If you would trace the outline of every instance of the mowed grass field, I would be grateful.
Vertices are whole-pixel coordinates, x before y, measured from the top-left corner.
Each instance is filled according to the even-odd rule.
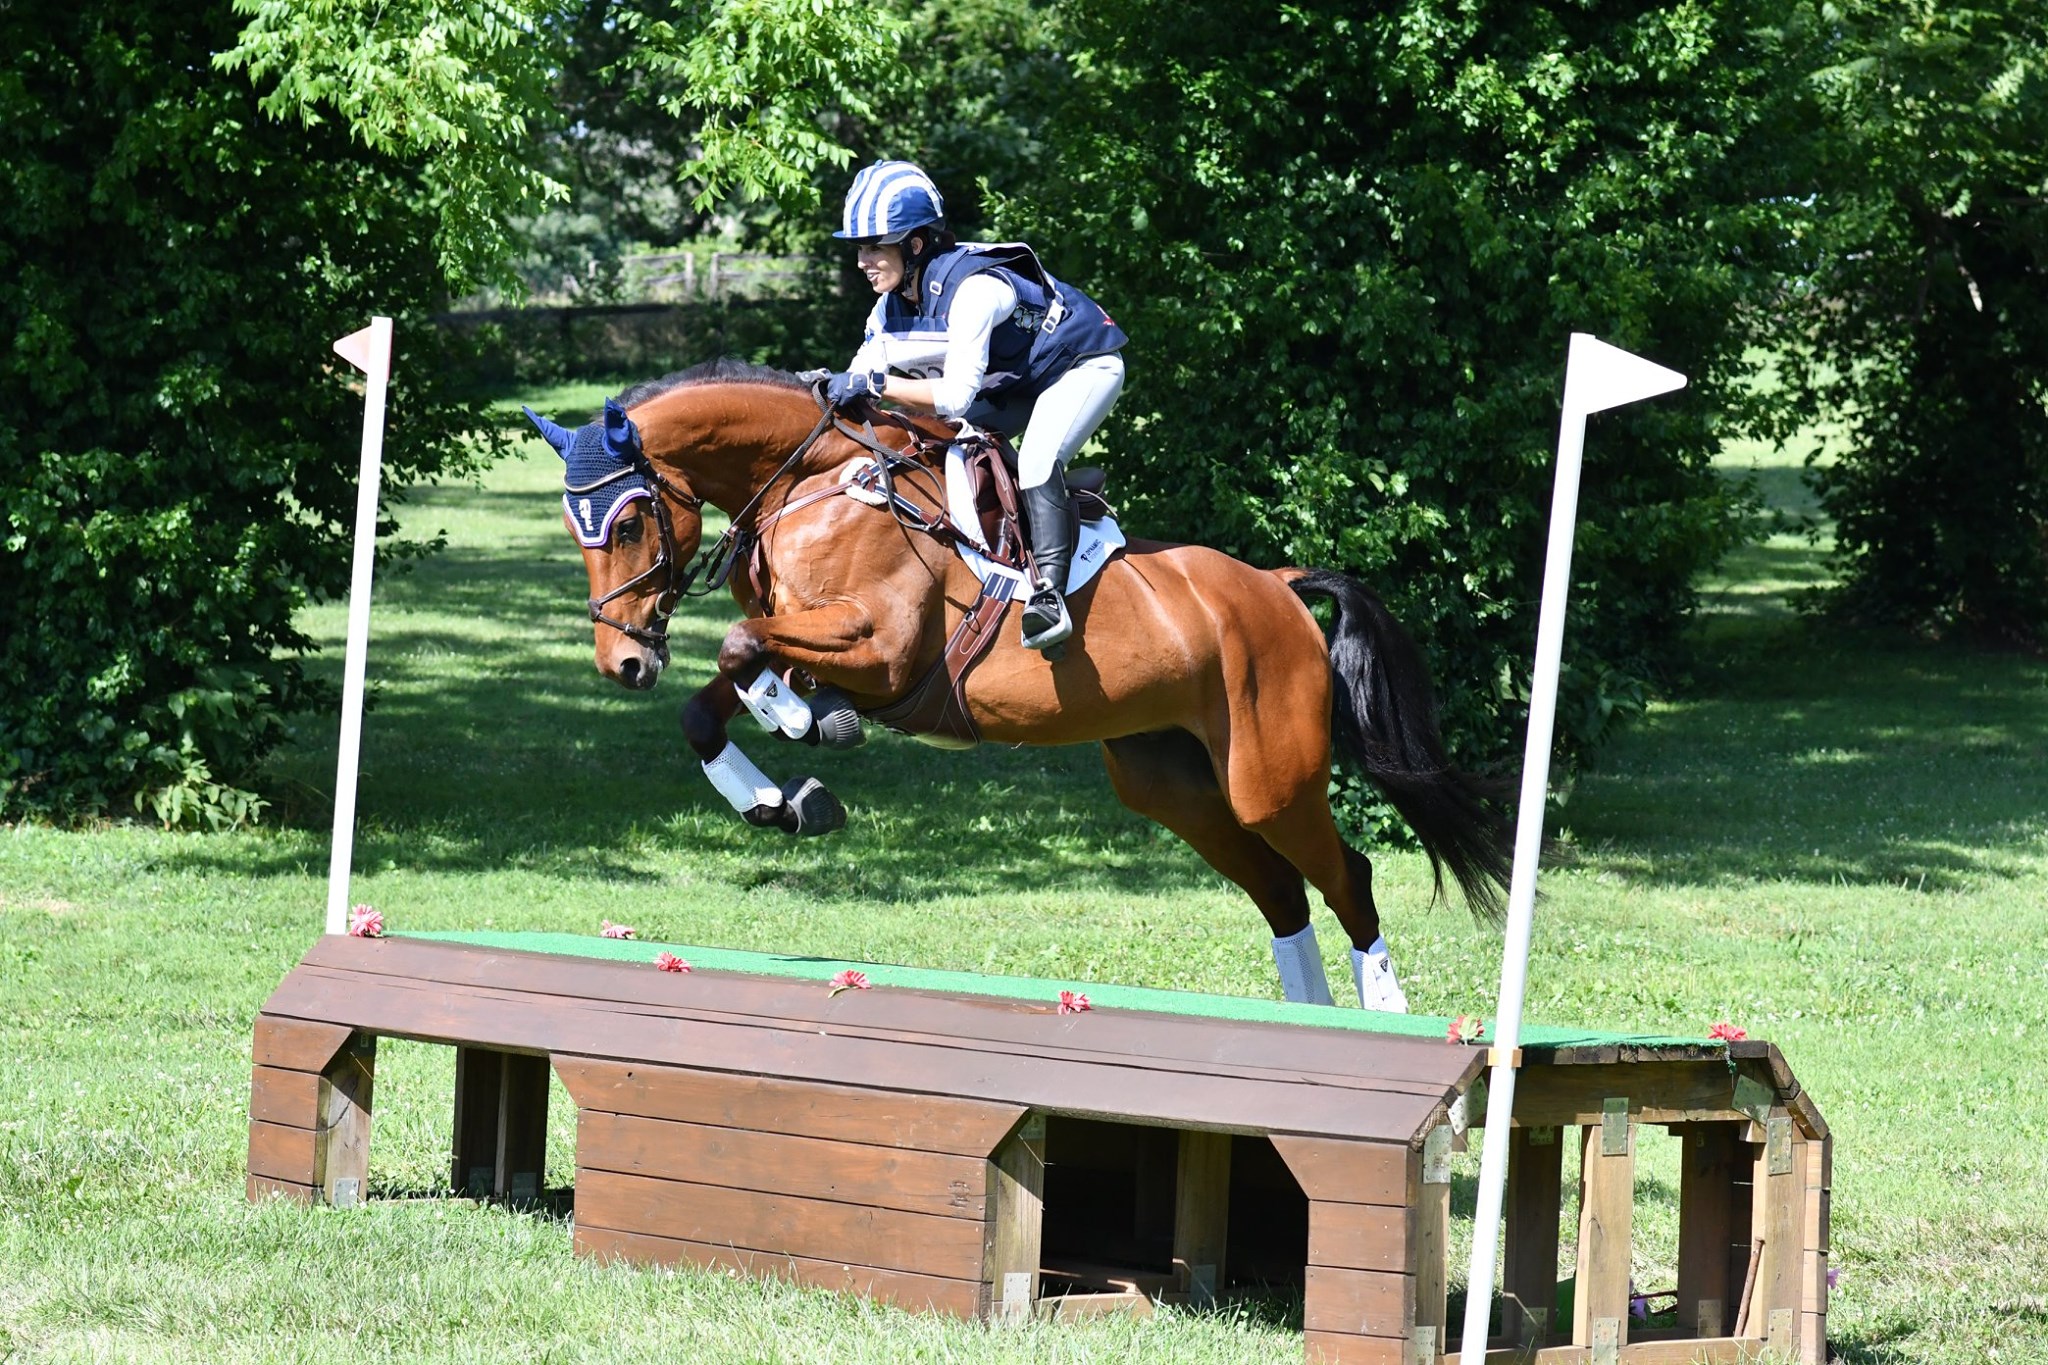
[[[1531,971],[1531,1019],[1690,1034],[1726,1019],[1779,1043],[1835,1130],[1833,1349],[1847,1362],[2048,1362],[2048,664],[1826,633],[1787,610],[1786,593],[1820,578],[1819,548],[1788,531],[1736,556],[1709,590],[1698,673],[1578,780],[1556,822],[1570,857],[1546,874]],[[567,1219],[448,1198],[450,1051],[388,1042],[380,1050],[370,1203],[348,1211],[249,1206],[243,1188],[251,1017],[321,925],[335,741],[332,718],[312,718],[270,774],[271,824],[224,835],[167,834],[145,826],[0,829],[0,1361],[1298,1361],[1299,1301],[995,1331],[774,1283],[590,1265],[572,1258]],[[378,906],[392,928],[596,930],[608,918],[654,939],[1277,997],[1267,937],[1255,911],[1175,841],[1115,805],[1092,749],[933,751],[883,735],[844,755],[744,740],[771,775],[821,774],[850,806],[845,832],[803,844],[743,826],[699,775],[675,719],[735,611],[724,597],[687,606],[674,632],[677,667],[652,694],[627,694],[593,672],[582,566],[559,522],[556,457],[537,443],[477,484],[426,490],[403,514],[410,530],[448,532],[448,553],[376,589],[354,899]],[[1492,1012],[1498,940],[1429,898],[1422,857],[1375,855],[1388,933],[1418,1011]],[[1661,1137],[1645,1142],[1636,1279],[1643,1290],[1669,1289],[1675,1257],[1675,1162]],[[1730,476],[1754,469],[1774,506],[1797,506],[1796,455],[1734,449]],[[557,1088],[548,1183],[570,1184],[573,1110]],[[309,617],[337,677],[343,614],[333,606]],[[597,390],[518,395],[574,420]],[[1349,978],[1328,912],[1318,913],[1333,982]]]

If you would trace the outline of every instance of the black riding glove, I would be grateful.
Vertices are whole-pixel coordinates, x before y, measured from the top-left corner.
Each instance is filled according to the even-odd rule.
[[[826,382],[825,394],[827,401],[835,408],[842,408],[862,397],[881,397],[887,378],[886,371],[877,370],[868,372],[843,372],[832,374]]]

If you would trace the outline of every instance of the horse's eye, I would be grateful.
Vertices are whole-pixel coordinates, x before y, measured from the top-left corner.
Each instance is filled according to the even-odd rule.
[[[622,520],[616,527],[617,537],[621,544],[636,544],[641,540],[643,532],[643,520],[639,515]]]

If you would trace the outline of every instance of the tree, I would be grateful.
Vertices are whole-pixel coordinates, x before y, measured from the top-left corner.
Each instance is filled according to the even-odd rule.
[[[410,169],[352,143],[340,127],[290,128],[263,116],[247,83],[212,72],[209,56],[233,43],[238,25],[227,4],[153,7],[84,0],[61,10],[0,11],[0,168],[14,209],[0,226],[0,304],[15,342],[0,359],[0,679],[0,814],[69,818],[144,807],[167,821],[235,822],[259,809],[243,784],[261,756],[285,736],[287,716],[318,699],[298,664],[308,644],[291,622],[296,608],[346,585],[361,400],[326,347],[378,310],[397,313],[399,345],[386,483],[393,491],[469,464],[481,413],[451,392],[449,358],[421,316],[443,292],[427,190]]]
[[[1851,618],[1978,640],[2038,647],[2048,636],[2048,321],[2041,298],[2048,275],[2048,12],[2022,0],[1960,5],[1922,1],[1846,5],[1814,83],[1825,112],[1813,277],[1791,311],[1808,365],[1795,375],[1808,414],[1842,414],[1843,434],[1836,462],[1815,471],[1823,508],[1834,520],[1840,584],[1829,605]]]
[[[1002,225],[1042,240],[1054,270],[1087,286],[1132,334],[1129,388],[1106,431],[1128,525],[1212,543],[1254,560],[1342,567],[1377,586],[1427,645],[1447,699],[1446,723],[1468,762],[1513,754],[1524,712],[1566,334],[1583,329],[1690,374],[1685,395],[1597,419],[1585,476],[1560,730],[1569,752],[1595,742],[1672,668],[1698,576],[1739,534],[1737,501],[1708,467],[1723,437],[1753,420],[1744,318],[1787,265],[1789,197],[1775,154],[1798,134],[1802,97],[1779,7],[1739,0],[1710,4],[1340,3],[1169,5],[1160,0],[1094,0],[1070,7],[1076,79],[1046,135],[1055,151],[1041,183],[997,206]]]

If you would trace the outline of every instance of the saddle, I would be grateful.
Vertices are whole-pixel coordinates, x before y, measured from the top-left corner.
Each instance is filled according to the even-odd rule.
[[[877,723],[941,747],[967,748],[979,743],[981,737],[967,710],[965,691],[968,675],[993,645],[1009,605],[1019,594],[1017,584],[1034,578],[1029,557],[1030,539],[1018,498],[1016,449],[997,433],[984,433],[960,444],[972,486],[971,501],[987,558],[1021,576],[1015,582],[1005,578],[985,578],[979,595],[953,630],[938,661],[897,701],[861,714]],[[1070,471],[1065,478],[1076,516],[1084,522],[1095,522],[1113,513],[1102,494],[1107,475],[1097,467]],[[971,539],[966,530],[949,518],[955,538]]]

